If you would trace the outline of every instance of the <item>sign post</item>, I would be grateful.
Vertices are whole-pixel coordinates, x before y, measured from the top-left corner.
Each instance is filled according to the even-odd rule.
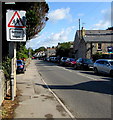
[[[14,99],[14,98],[16,95],[16,42],[25,42],[26,40],[26,19],[25,15],[26,13],[25,11],[11,10],[7,10],[6,15],[6,33],[7,33],[6,35],[7,41],[12,42],[13,42],[12,47],[11,47],[13,50],[13,55],[11,59],[12,59],[11,62],[11,96],[13,101]]]

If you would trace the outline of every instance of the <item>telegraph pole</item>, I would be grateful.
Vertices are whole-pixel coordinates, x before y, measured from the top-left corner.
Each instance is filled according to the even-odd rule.
[[[80,28],[80,18],[79,21],[79,41],[80,39],[80,33],[81,35]]]

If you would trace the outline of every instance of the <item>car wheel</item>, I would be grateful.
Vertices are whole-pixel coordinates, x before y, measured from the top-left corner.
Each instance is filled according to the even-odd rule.
[[[98,74],[98,72],[97,68],[94,68],[94,73],[97,74]]]
[[[113,78],[113,70],[110,71],[110,76],[112,76]]]
[[[74,65],[74,69],[77,69],[77,65]]]

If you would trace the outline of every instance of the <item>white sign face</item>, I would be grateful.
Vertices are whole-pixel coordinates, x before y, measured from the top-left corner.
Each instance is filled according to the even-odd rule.
[[[7,10],[6,17],[6,27],[7,37],[7,41],[14,41],[17,42],[15,41],[19,42],[17,41],[25,42],[26,40],[26,17],[25,16],[26,12],[24,11],[11,10]]]
[[[10,40],[18,39],[19,40],[23,40],[24,34],[24,33],[23,29],[10,29]]]

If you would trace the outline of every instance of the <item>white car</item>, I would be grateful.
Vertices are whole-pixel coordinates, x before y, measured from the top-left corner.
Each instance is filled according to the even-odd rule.
[[[94,73],[97,73],[95,74],[100,73],[111,74],[109,75],[113,76],[113,59],[100,59],[96,60],[96,62],[94,64]]]

